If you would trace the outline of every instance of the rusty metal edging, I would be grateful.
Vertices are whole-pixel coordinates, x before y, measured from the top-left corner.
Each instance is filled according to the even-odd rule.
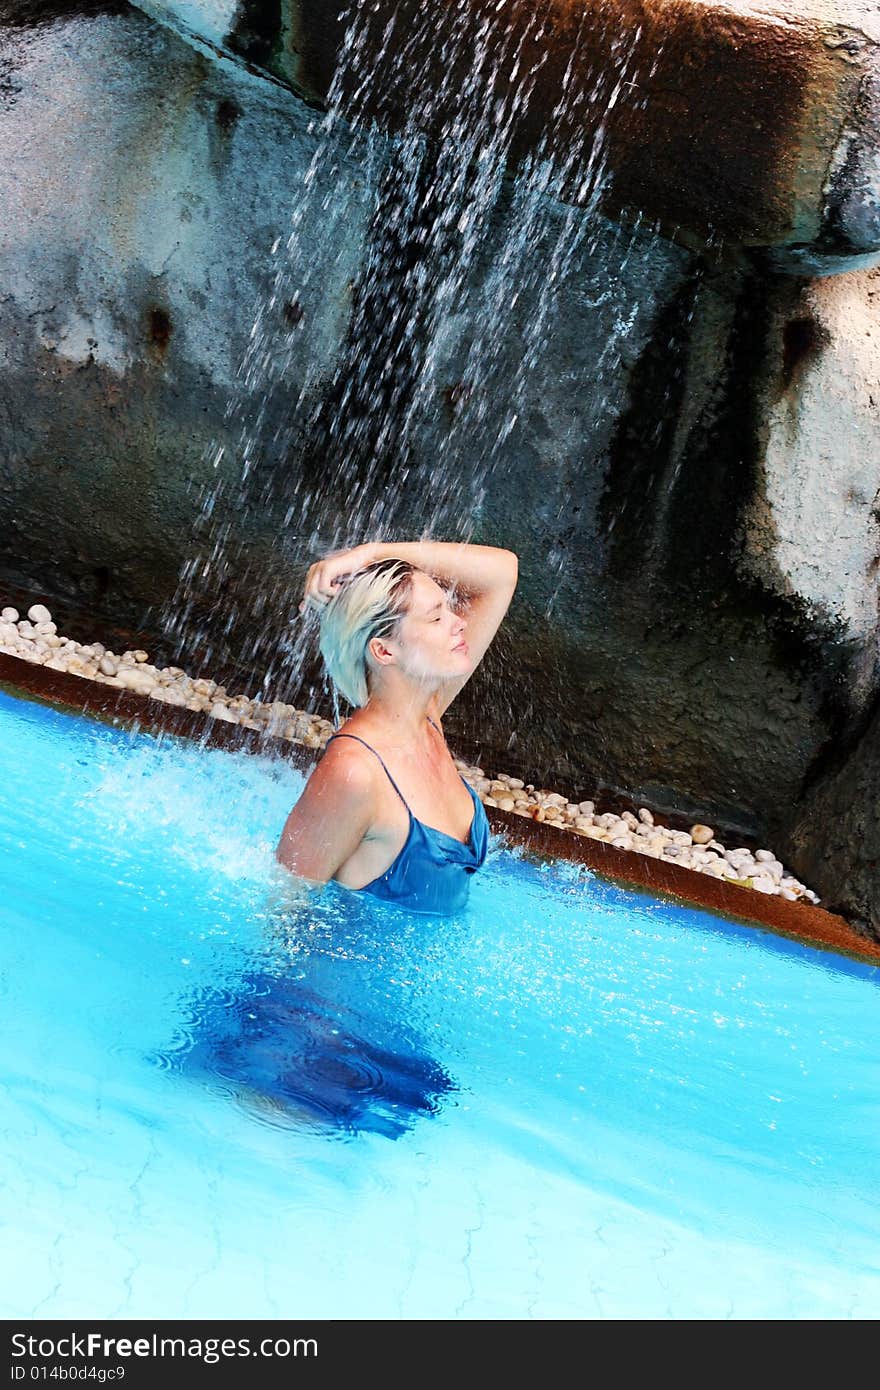
[[[813,905],[762,894],[739,885],[550,826],[492,807],[487,808],[490,824],[511,845],[520,846],[540,858],[562,859],[580,864],[611,881],[700,908],[746,925],[761,927],[801,942],[880,965],[880,944],[860,936],[845,919]],[[203,746],[280,756],[305,773],[314,765],[316,751],[286,739],[217,720],[208,715],[167,705],[153,699],[62,672],[56,672],[0,652],[0,687],[119,726],[164,733],[200,742]]]

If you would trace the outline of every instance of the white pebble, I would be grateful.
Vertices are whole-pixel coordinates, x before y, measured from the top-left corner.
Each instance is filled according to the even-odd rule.
[[[705,845],[714,839],[714,831],[708,826],[698,823],[691,827],[690,834],[692,841],[696,844]]]
[[[292,707],[283,702],[278,701],[259,705],[259,715],[265,722],[270,733],[279,733],[295,712]],[[320,734],[321,730],[313,724],[313,730],[316,734]],[[258,708],[254,705],[254,714],[258,714]]]
[[[91,678],[95,673],[97,668],[93,664],[84,662],[80,659],[74,656],[67,661],[67,670],[69,674],[75,675],[81,678]]]
[[[30,607],[28,611],[28,618],[32,623],[37,624],[51,622],[51,613],[44,605],[36,604]]]
[[[130,690],[134,693],[149,694],[156,684],[155,678],[152,674],[142,671],[136,667],[122,666],[118,672],[117,679],[122,687]]]
[[[654,818],[651,812],[648,808],[642,807],[638,809],[638,818],[643,823],[652,826],[654,825]]]
[[[183,707],[186,705],[186,696],[181,692],[173,688],[158,686],[151,692],[152,697],[172,706]]]
[[[0,613],[0,617],[4,622],[13,624],[19,622],[19,611],[12,607],[4,607]]]

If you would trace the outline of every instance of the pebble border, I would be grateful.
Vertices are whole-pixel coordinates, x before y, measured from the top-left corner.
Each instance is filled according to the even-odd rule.
[[[500,771],[489,777],[482,768],[455,757],[455,765],[486,805],[581,837],[604,842],[614,848],[660,860],[766,895],[818,905],[818,895],[794,877],[770,849],[728,848],[716,839],[712,827],[697,823],[686,832],[657,823],[651,810],[596,813],[593,799],[574,803],[558,792],[534,786]],[[60,635],[47,607],[34,603],[23,620],[13,606],[0,610],[0,652],[52,671],[72,675],[234,725],[284,739],[311,750],[322,749],[335,728],[329,721],[279,701],[262,702],[242,694],[230,696],[225,687],[208,678],[193,678],[177,667],[156,668],[142,648],[116,655],[99,642],[82,644]]]

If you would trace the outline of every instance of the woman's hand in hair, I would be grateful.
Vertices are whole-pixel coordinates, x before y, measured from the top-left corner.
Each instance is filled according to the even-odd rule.
[[[373,557],[374,546],[367,544],[329,554],[311,566],[306,577],[302,600],[299,606],[299,614],[303,613],[309,605],[319,610],[333,598],[341,581],[370,562]]]

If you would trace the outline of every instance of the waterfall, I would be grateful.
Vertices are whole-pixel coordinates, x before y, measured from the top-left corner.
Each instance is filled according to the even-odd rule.
[[[567,34],[562,60],[552,3],[505,23],[505,0],[487,12],[464,0],[433,6],[401,4],[389,13],[371,0],[355,0],[348,10],[326,111],[311,122],[315,149],[300,187],[292,189],[289,231],[275,242],[272,289],[257,309],[224,423],[224,439],[209,446],[215,479],[199,496],[194,541],[166,627],[181,648],[192,647],[208,606],[220,604],[224,631],[249,630],[241,655],[263,674],[263,687],[300,678],[305,648],[296,625],[283,637],[305,569],[319,554],[367,539],[428,537],[514,543],[481,530],[493,480],[531,409],[535,366],[545,353],[560,290],[577,280],[597,304],[617,297],[615,327],[594,367],[593,411],[601,417],[603,373],[610,380],[635,309],[622,285],[626,259],[640,226],[612,231],[598,210],[608,186],[607,116],[621,99],[632,100],[638,28],[610,36],[602,49],[613,61],[589,65],[595,38],[580,21]],[[315,256],[316,237],[341,245],[347,208],[333,195],[341,170],[355,165],[360,172],[359,211],[369,228],[353,283],[342,345],[331,360],[308,350],[309,315],[302,307],[320,295],[323,260]],[[253,507],[270,510],[281,518],[277,557],[270,567],[243,553],[232,522]],[[559,68],[555,100],[535,142],[523,151],[521,136],[538,76],[551,58]],[[601,237],[606,261],[609,236],[617,239],[616,272],[599,285],[590,259]],[[223,584],[233,562],[251,581],[229,597]],[[564,554],[548,555],[550,569],[562,567]],[[282,395],[281,417],[267,408]]]

